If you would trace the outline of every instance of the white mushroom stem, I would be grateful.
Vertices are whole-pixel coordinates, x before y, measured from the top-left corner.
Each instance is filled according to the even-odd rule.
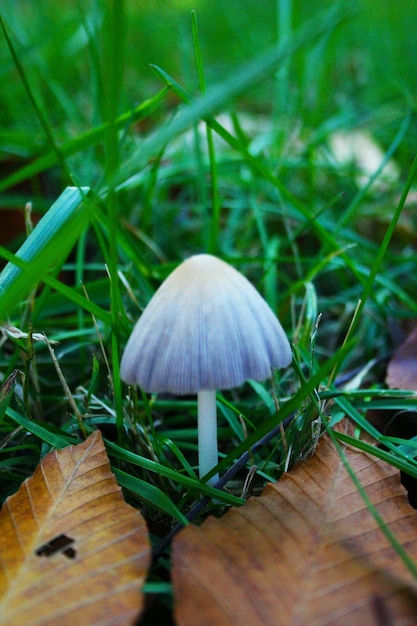
[[[201,479],[218,464],[217,421],[216,390],[203,390],[198,391],[198,451],[199,473]],[[220,477],[217,474],[208,480],[208,484],[212,485],[216,483]]]

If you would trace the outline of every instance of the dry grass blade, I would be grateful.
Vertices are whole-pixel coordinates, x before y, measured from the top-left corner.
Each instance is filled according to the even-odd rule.
[[[111,470],[100,432],[96,431],[83,443],[50,453],[42,460],[32,477],[24,482],[18,492],[6,500],[0,513],[0,624],[14,625],[65,624],[133,624],[142,607],[141,587],[145,578],[150,557],[146,526],[139,512],[125,502]]]
[[[173,572],[177,624],[182,626],[225,625],[275,626],[279,624],[303,626],[355,626],[360,623],[370,626],[394,626],[417,623],[417,584],[373,518],[348,474],[330,438],[323,436],[314,457],[303,463],[275,484],[269,484],[260,498],[252,498],[241,509],[232,509],[221,519],[210,518],[201,527],[189,526],[175,539],[173,551]],[[391,466],[356,450],[346,449],[346,456],[374,506],[412,559],[417,557],[417,513],[409,505],[397,471]]]

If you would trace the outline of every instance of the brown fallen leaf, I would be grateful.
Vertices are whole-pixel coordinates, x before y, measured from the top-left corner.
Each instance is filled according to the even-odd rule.
[[[111,470],[100,432],[95,430],[83,443],[52,452],[45,456],[31,477],[24,482],[18,492],[6,500],[0,512],[0,624],[11,626],[58,624],[63,625],[133,624],[142,608],[143,601],[141,590],[150,560],[150,551],[145,522],[139,512],[125,502]]]
[[[387,385],[391,388],[397,388],[417,391],[417,328],[415,328],[408,336],[402,344],[396,350],[388,365],[386,379]]]
[[[401,626],[417,624],[417,583],[378,526],[348,474],[329,436],[325,435],[320,441],[315,456],[301,464],[275,484],[268,484],[260,498],[251,498],[242,508],[230,510],[222,519],[209,518],[199,527],[190,525],[175,538],[173,546],[173,576],[176,623],[180,626],[241,626],[358,626]],[[365,489],[371,501],[411,558],[417,558],[417,512],[409,506],[396,469],[373,457],[353,449],[345,449],[349,462]]]

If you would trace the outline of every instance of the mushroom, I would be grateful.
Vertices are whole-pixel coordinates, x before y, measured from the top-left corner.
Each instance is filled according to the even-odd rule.
[[[209,254],[198,254],[187,259],[174,270],[161,285],[144,310],[129,339],[123,354],[121,364],[121,378],[128,384],[138,384],[145,392],[156,393],[166,392],[178,395],[198,394],[198,458],[200,479],[218,464],[216,405],[216,389],[233,389],[249,379],[262,381],[271,375],[271,369],[286,367],[291,363],[291,349],[283,328],[269,306],[248,280],[229,264]],[[209,483],[216,483],[219,476],[213,476]]]

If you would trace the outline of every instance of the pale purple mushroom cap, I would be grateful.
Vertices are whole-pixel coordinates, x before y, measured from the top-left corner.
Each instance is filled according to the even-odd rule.
[[[236,387],[249,379],[261,381],[271,376],[271,369],[286,367],[291,363],[291,349],[286,335],[277,318],[266,302],[246,278],[231,266],[218,258],[207,254],[199,254],[189,258],[176,268],[161,285],[141,315],[128,341],[121,362],[121,377],[126,383],[137,384],[144,390],[151,393],[166,392],[178,395],[187,395],[205,389],[228,389]]]

